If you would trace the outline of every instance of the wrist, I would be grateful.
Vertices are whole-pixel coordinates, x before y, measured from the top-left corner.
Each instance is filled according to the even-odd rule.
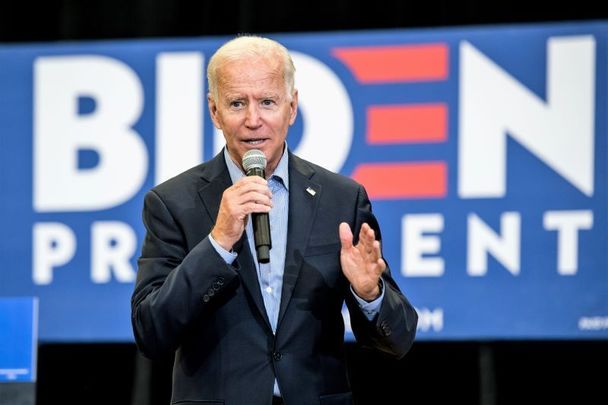
[[[382,285],[380,280],[379,280],[375,287],[369,293],[363,294],[356,292],[359,297],[367,302],[371,302],[377,299],[381,296],[382,290]]]
[[[234,244],[229,241],[228,241],[220,234],[219,236],[214,227],[214,229],[211,231],[210,235],[215,241],[218,244],[224,249],[229,252],[232,251]]]

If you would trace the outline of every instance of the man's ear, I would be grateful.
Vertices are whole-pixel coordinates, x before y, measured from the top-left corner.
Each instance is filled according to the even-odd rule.
[[[218,111],[216,102],[210,93],[208,95],[208,105],[210,116],[215,127],[219,129],[221,129],[219,123]]]
[[[298,106],[298,93],[297,89],[295,89],[290,104],[290,120],[289,122],[291,126],[294,123],[297,116]]]

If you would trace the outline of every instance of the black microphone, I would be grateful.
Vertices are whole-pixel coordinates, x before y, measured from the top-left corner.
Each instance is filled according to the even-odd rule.
[[[269,217],[267,213],[252,213],[254,238],[258,260],[261,263],[268,263],[270,260],[270,249],[272,248],[271,239]],[[265,178],[266,159],[264,153],[256,149],[246,151],[242,159],[242,164],[247,176],[258,176]]]

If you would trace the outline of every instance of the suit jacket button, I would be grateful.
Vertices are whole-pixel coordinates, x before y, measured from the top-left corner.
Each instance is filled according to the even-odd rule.
[[[390,335],[392,332],[387,322],[383,321],[380,325],[379,328],[380,333],[385,336],[390,336]]]
[[[203,301],[206,303],[207,301],[208,303],[210,299],[209,295],[205,294],[203,297]]]
[[[208,294],[211,298],[215,293],[215,290],[212,288],[211,287],[208,291],[207,296]]]
[[[224,278],[222,277],[218,277],[217,280],[217,282],[220,286],[224,284]]]
[[[274,352],[273,351],[272,356],[275,361],[277,361],[281,360],[282,356],[283,355],[279,352]]]

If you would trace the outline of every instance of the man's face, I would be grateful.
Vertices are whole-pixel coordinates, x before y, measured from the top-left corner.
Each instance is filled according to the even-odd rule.
[[[209,96],[209,106],[211,117],[215,126],[223,131],[228,151],[234,162],[241,166],[243,156],[248,150],[259,149],[265,154],[267,161],[266,175],[269,176],[275,169],[282,155],[288,128],[295,120],[297,112],[297,92],[290,98],[283,77],[282,64],[275,58],[249,57],[225,63],[218,72],[218,94],[216,102]]]

